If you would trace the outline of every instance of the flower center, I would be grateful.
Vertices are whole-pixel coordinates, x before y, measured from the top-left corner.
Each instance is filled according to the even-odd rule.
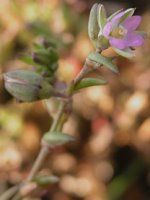
[[[127,33],[127,31],[124,27],[120,26],[118,27],[117,27],[111,32],[111,36],[117,38],[124,38],[124,37]]]

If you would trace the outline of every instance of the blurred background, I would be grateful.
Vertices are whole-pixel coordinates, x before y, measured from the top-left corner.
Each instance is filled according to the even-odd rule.
[[[97,87],[92,87],[84,90],[74,96],[73,111],[68,121],[64,126],[64,132],[74,135],[77,139],[75,143],[55,150],[48,158],[44,170],[52,173],[60,177],[60,182],[49,188],[47,193],[37,200],[110,200],[149,200],[150,198],[150,40],[147,38],[144,45],[135,51],[136,55],[134,59],[130,60],[121,58],[117,60],[120,72],[120,75],[116,75],[108,70],[102,69],[100,74],[110,82],[107,86]],[[1,74],[12,69],[19,68],[26,68],[30,67],[19,60],[20,56],[24,53],[31,52],[33,43],[40,40],[43,37],[48,37],[57,42],[60,56],[58,75],[61,79],[69,83],[81,69],[87,55],[93,48],[87,35],[87,29],[88,17],[91,6],[96,2],[104,4],[109,15],[122,8],[136,7],[136,14],[142,15],[142,21],[140,29],[146,31],[149,35],[150,29],[150,0],[121,0],[123,1],[107,0],[100,1],[84,0],[0,0],[0,72]],[[4,88],[4,84],[1,78],[0,83],[0,193],[25,179],[28,174],[37,155],[40,147],[40,141],[42,134],[48,130],[52,120],[42,102],[18,104],[7,92]]]

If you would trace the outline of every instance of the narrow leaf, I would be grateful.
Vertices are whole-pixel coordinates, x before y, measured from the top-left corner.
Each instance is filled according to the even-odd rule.
[[[108,81],[97,78],[85,78],[79,82],[75,87],[74,90],[79,90],[87,87],[99,85],[104,85],[108,83],[106,82]]]
[[[116,73],[118,73],[118,69],[116,65],[113,63],[111,58],[108,58],[99,54],[100,53],[92,52],[88,55],[88,57],[90,60],[103,65],[107,67],[109,69]]]
[[[70,135],[63,133],[59,132],[55,132],[51,133],[52,132],[47,132],[44,136],[43,138],[46,143],[50,145],[50,147],[52,147],[65,144],[70,142],[73,141],[74,141],[74,137],[73,137]]]

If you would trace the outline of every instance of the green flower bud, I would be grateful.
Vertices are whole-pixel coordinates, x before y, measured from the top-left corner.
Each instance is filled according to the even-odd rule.
[[[32,71],[22,70],[13,70],[15,71],[11,71],[4,74],[5,87],[8,92],[18,100],[20,101],[27,102],[37,101],[37,100],[49,98],[52,96],[56,96],[56,93],[52,86],[40,75],[37,73]]]
[[[99,28],[98,20],[97,19],[98,5],[97,3],[93,5],[90,12],[88,26],[88,34],[90,39],[94,44],[95,45],[98,38]]]

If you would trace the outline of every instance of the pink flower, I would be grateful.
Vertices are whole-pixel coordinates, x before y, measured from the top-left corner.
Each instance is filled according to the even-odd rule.
[[[120,49],[125,49],[142,45],[144,41],[144,38],[139,34],[135,32],[141,21],[141,17],[139,16],[132,16],[124,17],[126,11],[123,11],[111,18],[105,25],[102,31],[102,35],[109,40],[110,45],[115,48]]]

